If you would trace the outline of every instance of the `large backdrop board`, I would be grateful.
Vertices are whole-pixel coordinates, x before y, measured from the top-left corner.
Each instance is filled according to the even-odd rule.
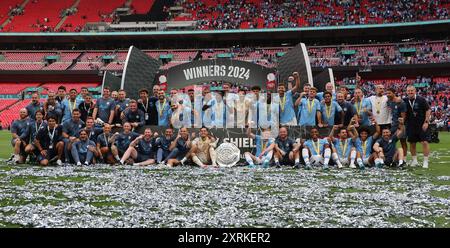
[[[118,77],[114,75],[110,72],[109,71],[105,71],[104,73],[102,85],[102,92],[104,87],[109,87],[111,91],[118,91],[121,87],[121,78]]]
[[[335,88],[335,83],[334,76],[332,68],[328,68],[323,71],[315,76],[314,79],[314,87],[318,89],[318,92],[324,92],[325,90],[325,86],[328,82],[332,83],[334,90]]]
[[[287,82],[288,77],[294,72],[298,72],[300,76],[301,87],[307,83],[314,86],[311,67],[306,47],[304,43],[300,43],[282,56],[279,60],[276,68],[270,68],[253,63],[229,58],[224,58],[201,60],[197,60],[171,67],[167,70],[166,79],[169,88],[175,88],[179,89],[198,84],[208,83],[212,81],[218,81],[234,83],[251,87],[257,85],[264,89],[275,83],[275,74],[278,74],[278,82]],[[160,61],[153,58],[131,45],[128,52],[121,81],[120,89],[124,89],[130,98],[138,98],[138,90],[143,87],[150,89],[157,80],[156,77],[161,75],[159,70],[161,65]],[[322,80],[318,80],[319,87],[323,86]],[[112,76],[109,74],[105,74],[105,78]],[[105,86],[105,82],[110,83],[107,79],[102,86]]]
[[[303,85],[307,83],[315,87],[315,83],[313,80],[312,72],[309,58],[308,53],[306,47],[304,43],[300,43],[287,52],[279,59],[277,67],[278,73],[278,82],[284,83],[288,81],[288,77],[292,75],[293,72],[298,72],[300,79],[300,85],[303,89]]]
[[[131,46],[128,53],[123,72],[121,83],[121,89],[123,89],[127,92],[127,96],[130,98],[135,99],[139,98],[138,91],[142,88],[146,88],[151,92],[151,87],[157,73],[162,62],[151,57],[145,53],[133,46]]]
[[[183,88],[187,86],[197,84],[214,81],[219,81],[242,84],[242,85],[251,86],[257,85],[264,89],[268,80],[268,74],[276,72],[274,71],[276,70],[256,64],[239,60],[225,59],[213,59],[209,60],[199,60],[171,67],[167,72],[167,81],[171,88]]]

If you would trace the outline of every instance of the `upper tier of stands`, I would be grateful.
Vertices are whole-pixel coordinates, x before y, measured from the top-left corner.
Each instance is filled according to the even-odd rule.
[[[383,44],[342,45],[332,46],[312,46],[307,48],[312,67],[384,65],[403,64],[437,63],[450,62],[450,57],[448,41],[432,41],[426,42]],[[127,56],[127,51],[45,51],[40,52],[16,51],[0,51],[0,70],[113,70],[118,71],[122,70]],[[275,66],[279,57],[291,47],[281,47],[279,48],[240,48],[196,50],[163,50],[143,51],[157,60],[163,55],[171,54],[173,59],[164,62],[162,69],[166,69],[175,65],[191,61],[198,56],[204,59],[216,58],[220,54],[228,54],[234,59],[247,61],[270,67]],[[47,60],[55,60],[56,62],[49,64]]]
[[[170,15],[168,19],[176,21],[197,21],[197,29],[212,29],[216,30],[227,29],[270,28],[285,28],[311,26],[334,26],[368,24],[376,24],[448,19],[450,3],[444,0],[425,1],[421,0],[412,0],[408,1],[398,0],[386,1],[364,0],[332,1],[328,0],[318,1],[301,0],[297,1],[276,1],[266,0],[262,1],[252,0],[241,1],[225,0],[177,0],[175,5],[183,7],[184,11],[178,15]]]
[[[365,0],[342,0],[338,1],[328,0],[317,1],[303,0],[296,1],[280,0],[246,0],[242,1],[228,0],[176,0],[174,6],[166,6],[162,11],[169,12],[168,21],[195,21],[195,29],[209,30],[263,28],[278,28],[332,26],[412,22],[449,19],[450,2],[446,0],[434,0],[430,1],[418,0],[395,0],[387,1]],[[0,5],[0,27],[4,26],[1,31],[6,32],[81,32],[86,24],[99,22],[118,23],[120,18],[116,12],[116,8],[130,7],[129,14],[145,14],[149,12],[155,0],[13,0],[1,0]],[[181,10],[172,11],[169,7],[181,7]]]
[[[130,13],[134,13],[143,14],[149,11],[154,1],[150,0],[78,0],[31,0],[27,1],[21,0],[2,0],[0,3],[0,26],[5,23],[4,27],[0,30],[4,32],[50,32],[54,31],[65,32],[80,32],[87,23],[94,22],[106,22],[110,23],[118,17],[115,12],[116,8],[124,7],[131,2]],[[10,11],[18,7],[21,11]],[[5,22],[9,17],[10,21],[6,23]],[[56,26],[61,22],[59,29]]]

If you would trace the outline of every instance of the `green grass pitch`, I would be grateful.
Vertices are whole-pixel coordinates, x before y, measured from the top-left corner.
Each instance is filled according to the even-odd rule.
[[[11,135],[8,131],[0,131],[0,227],[283,227],[450,227],[450,132],[440,132],[440,144],[431,144],[430,169],[408,168],[402,171],[369,169],[364,172],[349,169],[324,171],[317,169],[311,171],[284,169],[262,169],[254,170],[242,167],[229,169],[205,170],[198,168],[179,168],[173,169],[100,166],[96,168],[76,167],[43,167],[27,165],[8,165],[2,161],[10,157],[12,150],[10,143]],[[421,146],[418,143],[419,163],[422,159]]]

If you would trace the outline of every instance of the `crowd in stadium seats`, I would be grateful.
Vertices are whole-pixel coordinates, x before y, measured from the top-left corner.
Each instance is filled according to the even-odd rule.
[[[415,0],[410,1],[400,0],[391,1],[357,0],[319,1],[270,1],[266,0],[260,1],[249,0],[245,1],[223,0],[214,1],[208,0],[176,0],[176,6],[182,6],[191,17],[184,15],[180,17],[169,16],[173,20],[197,20],[197,29],[212,29],[216,30],[227,29],[254,28],[285,28],[309,26],[332,26],[410,22],[431,20],[448,19],[449,15],[448,9],[450,5],[448,1],[436,0],[429,1]]]
[[[115,10],[120,7],[130,7],[134,13],[144,13],[150,9],[154,1],[142,0],[134,0],[132,6],[126,6],[127,1],[123,0],[110,0],[106,1],[100,0],[82,0],[78,2],[71,0],[36,0],[23,4],[23,1],[18,0],[0,1],[0,22],[3,18],[1,16],[9,18],[9,22],[0,30],[4,32],[81,32],[87,22],[118,22],[119,18]],[[61,27],[57,28],[57,24],[62,21]]]
[[[450,62],[450,53],[448,41],[427,41],[407,43],[387,44],[346,45],[319,47],[312,46],[308,47],[311,67],[350,66],[385,65],[410,64],[437,63]],[[4,51],[0,54],[4,59],[0,61],[0,70],[66,70],[75,58],[78,62],[70,70],[122,70],[126,59],[127,51],[82,51],[38,52],[16,51]],[[169,61],[164,61],[162,69],[166,69],[184,62],[192,61],[196,57],[203,59],[214,59],[220,54],[229,54],[232,59],[242,60],[270,67],[275,66],[279,58],[283,53],[288,51],[291,47],[269,48],[240,47],[236,46],[228,49],[184,50],[172,50],[144,51],[150,56],[156,59],[160,59],[160,55],[170,54],[174,57]],[[47,56],[57,56],[56,65],[48,64],[44,61]],[[111,58],[111,63],[103,63],[103,55]]]

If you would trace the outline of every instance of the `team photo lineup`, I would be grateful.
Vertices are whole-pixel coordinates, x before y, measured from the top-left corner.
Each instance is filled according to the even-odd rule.
[[[195,245],[224,246],[214,232],[270,234],[270,242],[232,242],[227,245],[254,245],[268,248],[280,240],[341,242],[343,237],[358,245],[360,239],[385,242],[385,236],[381,239],[337,232],[303,230],[312,228],[449,228],[450,221],[450,0],[316,0],[56,0],[0,0],[0,228],[178,228],[174,230],[146,230],[157,235],[139,233],[139,237],[163,242],[170,247]],[[438,240],[427,234],[395,238],[400,241]],[[103,238],[98,232],[97,240],[124,240],[129,246],[140,238],[122,239],[119,234]],[[278,232],[277,228],[299,228],[291,232]],[[174,236],[159,235],[165,231],[172,232]]]
[[[328,170],[330,163],[338,168],[346,167],[363,169],[367,166],[405,167],[409,143],[412,159],[410,166],[418,166],[416,144],[420,143],[424,150],[423,168],[428,168],[429,145],[428,145],[431,110],[426,100],[419,95],[414,85],[408,85],[404,93],[392,88],[385,89],[384,85],[375,85],[375,94],[367,96],[359,86],[352,93],[344,86],[335,90],[333,84],[327,83],[325,92],[317,92],[316,88],[306,83],[301,90],[299,74],[295,72],[289,78],[289,84],[280,83],[277,88],[279,103],[279,119],[270,121],[280,124],[277,137],[270,137],[270,128],[261,128],[254,134],[250,127],[259,122],[259,96],[261,88],[256,86],[249,88],[231,88],[231,83],[223,82],[221,91],[210,92],[208,87],[202,86],[201,93],[202,110],[213,109],[211,118],[200,119],[201,123],[209,119],[197,133],[191,133],[190,129],[203,113],[195,110],[194,89],[188,89],[185,102],[177,99],[178,89],[170,89],[170,96],[156,84],[151,91],[144,89],[139,90],[140,99],[128,99],[126,90],[112,91],[107,87],[103,88],[101,97],[95,101],[85,86],[80,92],[60,86],[57,92],[49,91],[47,100],[41,103],[39,93],[32,93],[32,102],[20,111],[20,119],[12,122],[11,129],[14,154],[10,161],[25,164],[27,157],[44,166],[54,163],[60,166],[64,164],[89,165],[104,163],[115,165],[147,165],[162,164],[170,166],[193,164],[201,167],[218,166],[215,148],[219,140],[209,132],[210,128],[224,127],[229,112],[238,107],[226,102],[231,94],[243,98],[240,110],[244,111],[245,118],[235,122],[246,122],[247,136],[255,140],[256,152],[245,152],[244,157],[249,167],[290,166],[308,169],[318,165]],[[309,127],[309,138],[288,136],[289,129],[296,126]],[[188,117],[177,131],[172,122],[183,119],[184,114]],[[163,133],[154,132],[145,125],[165,127]],[[327,127],[331,130],[328,136],[321,137],[318,130]],[[112,128],[121,130],[112,133]],[[399,140],[402,147],[396,147]],[[268,102],[268,109],[272,108]]]

